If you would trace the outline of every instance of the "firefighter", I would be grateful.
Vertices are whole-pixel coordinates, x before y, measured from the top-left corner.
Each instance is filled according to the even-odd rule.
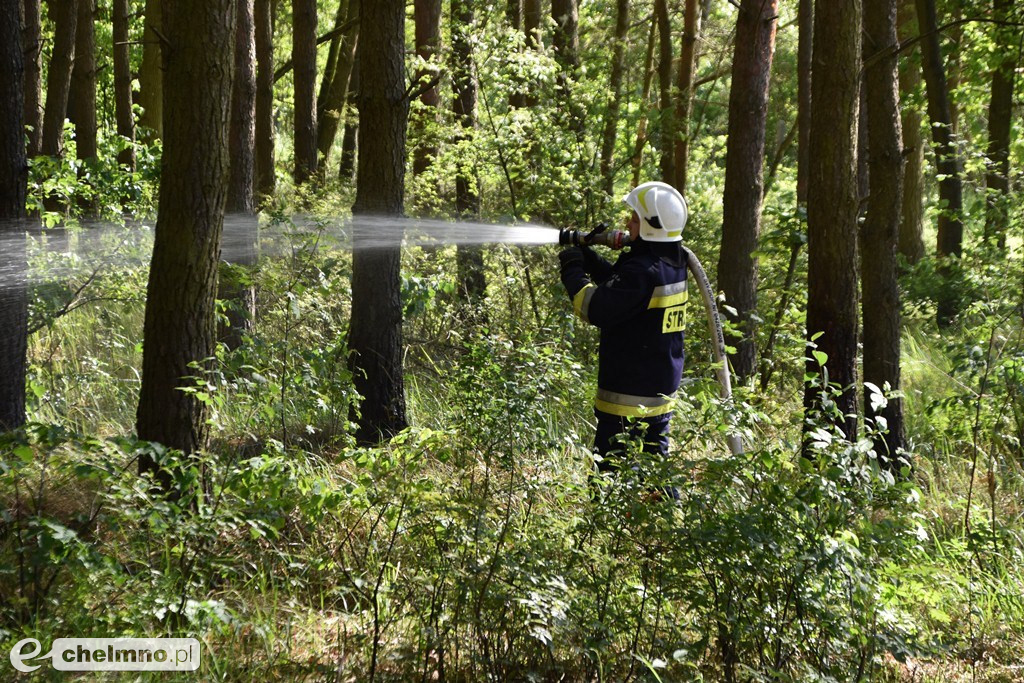
[[[681,245],[682,231],[689,217],[686,202],[676,189],[662,182],[647,182],[636,187],[623,199],[633,212],[627,224],[630,236],[629,247],[613,265],[587,247],[570,247],[560,252],[561,279],[573,304],[574,311],[586,322],[600,328],[599,368],[595,410],[597,425],[594,449],[600,472],[612,471],[621,464],[621,434],[643,437],[643,452],[665,456],[668,449],[668,430],[674,396],[679,387],[684,363],[684,305],[687,299],[687,252]]]

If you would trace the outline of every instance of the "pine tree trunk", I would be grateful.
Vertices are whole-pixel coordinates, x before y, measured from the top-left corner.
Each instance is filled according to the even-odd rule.
[[[301,186],[310,180],[316,171],[317,165],[315,88],[316,74],[317,0],[292,0],[293,22],[292,32],[293,42],[294,86],[294,163],[293,178],[296,186]]]
[[[24,122],[27,127],[28,143],[27,153],[30,158],[38,156],[41,152],[43,124],[41,12],[40,0],[23,0],[24,21],[22,27],[22,43],[24,59]]]
[[[674,186],[685,195],[687,183],[690,135],[690,118],[693,96],[693,80],[696,67],[696,46],[700,30],[700,12],[698,0],[685,0],[684,25],[677,85],[675,112],[675,123],[680,133],[675,146],[675,175]]]
[[[806,206],[810,163],[809,154],[809,144],[811,124],[811,105],[812,99],[811,90],[812,80],[813,32],[814,10],[813,0],[799,0],[798,15],[798,66],[797,70],[798,88],[798,136],[797,201],[798,205]]]
[[[112,14],[115,116],[117,134],[134,143],[135,139],[135,128],[132,104],[129,32],[128,0],[113,0]],[[118,163],[134,172],[136,159],[133,147],[129,147],[118,154]]]
[[[506,11],[506,16],[508,21],[509,31],[517,33],[523,29],[524,23],[524,5],[523,0],[507,0]],[[527,105],[525,95],[520,88],[513,88],[509,96],[509,104],[510,108],[521,108]]]
[[[660,167],[663,181],[672,184],[675,180],[675,153],[676,137],[672,90],[672,75],[673,57],[671,27],[666,0],[654,0],[654,12],[659,35],[659,50],[658,73],[660,90],[659,119],[660,127],[661,161]]]
[[[894,391],[900,390],[900,306],[896,259],[902,203],[903,156],[897,68],[897,0],[865,0],[863,14],[866,109],[868,135],[870,191],[861,236],[862,313],[863,319],[863,381],[884,389],[886,384]],[[865,418],[876,421],[878,417],[884,417],[886,433],[875,440],[875,447],[880,463],[898,470],[895,459],[899,450],[905,448],[902,400],[894,397],[879,412],[874,409],[869,389],[864,389]]]
[[[143,57],[139,76],[140,84],[139,103],[142,109],[138,124],[143,128],[141,136],[144,141],[149,142],[163,137],[163,100],[164,48],[162,37],[163,33],[163,0],[145,0],[143,43]]]
[[[654,74],[653,63],[654,47],[657,34],[657,22],[652,22],[650,27],[643,71],[643,83],[640,101],[641,105],[641,117],[637,127],[636,138],[631,159],[632,173],[632,186],[639,185],[644,150],[647,139],[648,116],[647,114]]]
[[[952,114],[940,47],[935,0],[916,0],[917,17],[922,38],[921,47],[924,79],[926,87],[937,173],[941,176],[938,182],[940,204],[945,205],[938,218],[937,256],[941,259],[940,272],[944,281],[938,295],[938,325],[947,327],[958,313],[959,305],[956,285],[960,267],[949,258],[959,259],[962,253],[962,194],[961,167],[954,141]]]
[[[257,64],[257,73],[255,103],[255,141],[256,193],[261,202],[273,196],[276,184],[275,173],[275,133],[273,121],[273,94],[274,72],[273,39],[274,10],[276,6],[276,0],[254,0],[255,49]]]
[[[542,48],[542,23],[543,13],[541,0],[524,0],[523,11],[523,29],[525,36],[526,49],[540,51]],[[535,107],[538,102],[535,85],[529,85],[525,100],[525,107]]]
[[[41,152],[45,155],[56,157],[63,154],[63,126],[66,115],[70,88],[71,74],[74,62],[74,52],[77,21],[77,0],[49,0],[49,13],[54,25],[54,44],[48,71],[46,101]]]
[[[920,59],[915,45],[904,52],[899,60],[899,81],[902,110],[901,117],[903,152],[906,162],[904,167],[901,218],[898,245],[899,252],[909,264],[915,264],[923,257],[925,252],[922,231],[925,147],[921,132],[923,115],[914,102],[922,80]],[[898,29],[901,42],[917,37],[918,32],[914,0],[901,0],[898,9]]]
[[[344,132],[342,143],[341,157],[339,163],[339,179],[343,182],[351,181],[356,168],[358,132],[358,116],[356,117],[347,117]],[[347,98],[348,102],[347,108],[351,111],[358,111],[358,98],[360,90],[359,69],[359,50],[357,49]]]
[[[204,445],[207,430],[204,404],[179,388],[193,384],[188,378],[203,374],[204,361],[213,354],[215,335],[214,299],[217,289],[218,261],[230,167],[228,137],[232,94],[232,77],[234,50],[235,0],[179,0],[164,7],[164,32],[172,48],[167,54],[164,144],[158,214],[146,302],[142,380],[137,419],[138,438],[190,453]],[[149,457],[140,459],[140,471],[155,471],[155,463]],[[160,477],[166,489],[170,479]]]
[[[324,103],[323,111],[318,114],[318,150],[325,173],[327,160],[333,146],[339,124],[344,111],[355,58],[359,27],[359,0],[349,0],[346,22],[350,27],[343,35],[338,54],[337,62]]]
[[[68,118],[75,126],[76,153],[79,160],[94,160],[97,156],[96,80],[95,35],[94,16],[95,0],[78,0],[78,12],[75,37],[75,55],[69,91],[68,110]]]
[[[470,38],[474,30],[474,14],[471,0],[451,0],[452,34],[453,113],[463,132],[458,137],[456,144],[470,142],[475,134],[476,122],[477,89]],[[482,249],[478,247],[457,245],[457,267],[460,293],[468,300],[479,300],[484,296],[486,288]],[[480,209],[480,199],[478,189],[479,180],[472,155],[462,155],[457,167],[456,178],[456,213],[462,219],[478,218]]]
[[[1009,215],[1010,148],[1015,74],[1017,63],[1018,51],[1013,50],[1012,30],[998,26],[996,30],[997,37],[996,44],[1002,46],[1003,58],[992,73],[988,119],[988,140],[987,153],[988,167],[986,175],[986,218],[984,235],[986,242],[996,241],[1001,251],[1006,249],[1006,232]],[[1011,18],[1012,0],[994,0],[993,15],[999,20],[1008,22]]]
[[[396,433],[407,425],[405,406],[402,355],[402,309],[400,297],[401,247],[364,249],[360,243],[373,237],[371,229],[358,227],[358,215],[400,216],[403,211],[406,130],[409,102],[403,97],[406,87],[404,60],[404,0],[377,0],[364,6],[361,15],[361,39],[359,49],[360,81],[375,86],[361,88],[359,94],[359,157],[356,200],[353,209],[356,227],[354,236],[352,284],[352,316],[349,342],[355,387],[364,400],[358,417],[358,438],[366,443]]]
[[[624,67],[624,56],[629,26],[629,0],[616,0],[616,25],[610,78],[608,106],[602,137],[600,171],[604,192],[609,196],[613,194],[615,174],[612,165],[620,113],[621,96]]]
[[[19,428],[25,421],[27,314],[25,229],[24,218],[27,176],[26,147],[24,143],[24,90],[27,81],[24,71],[19,0],[0,0],[0,92],[4,93],[0,100],[0,241],[4,245],[0,252],[0,268],[4,281],[0,289],[0,359],[0,433]],[[27,52],[28,62],[33,60],[32,52]]]
[[[417,55],[425,61],[432,62],[432,66],[422,69],[416,76],[417,82],[425,84],[435,78],[438,72],[436,63],[439,56],[441,41],[440,21],[442,9],[440,0],[415,0],[415,47]],[[420,95],[421,108],[410,117],[410,125],[411,135],[417,143],[414,149],[413,166],[413,176],[419,176],[429,168],[439,151],[436,140],[427,141],[423,138],[427,133],[428,123],[436,121],[438,108],[440,107],[440,92],[436,84],[424,90]],[[458,28],[453,25],[452,30]]]
[[[776,0],[744,0],[738,14],[731,86],[723,211],[723,235],[718,267],[718,281],[728,304],[736,310],[736,314],[726,313],[743,334],[730,361],[741,381],[755,373],[754,314],[757,303],[758,264],[755,254],[758,247],[763,186],[763,167],[769,82],[775,42],[777,5]]]
[[[812,126],[810,134],[810,170],[808,194],[808,278],[807,339],[815,344],[817,350],[827,355],[825,366],[828,381],[843,390],[834,404],[840,415],[826,414],[823,419],[838,422],[849,440],[855,440],[857,431],[856,376],[858,325],[857,296],[857,174],[856,159],[861,43],[861,0],[818,0],[815,6],[814,31],[814,70],[812,76]],[[822,414],[822,387],[809,383],[805,388],[804,406],[809,415]],[[816,358],[808,357],[807,373],[817,375],[823,374]]]
[[[348,14],[349,0],[339,0],[333,30],[334,34],[330,41],[327,60],[320,77],[321,81],[316,101],[317,118],[318,122],[322,120],[328,91],[333,80],[339,53],[344,34],[342,30]]]

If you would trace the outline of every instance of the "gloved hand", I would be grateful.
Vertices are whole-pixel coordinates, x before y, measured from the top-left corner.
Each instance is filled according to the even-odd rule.
[[[568,247],[560,252],[558,256],[563,269],[568,266],[574,264],[578,264],[582,266],[584,262],[584,255],[582,249],[579,247]]]

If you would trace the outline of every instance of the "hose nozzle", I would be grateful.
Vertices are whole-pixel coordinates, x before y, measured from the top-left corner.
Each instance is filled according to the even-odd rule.
[[[607,224],[600,224],[588,233],[573,229],[561,229],[559,233],[559,244],[565,246],[584,246],[603,245],[615,250],[621,249],[629,243],[630,239],[629,234],[619,230],[607,230]]]

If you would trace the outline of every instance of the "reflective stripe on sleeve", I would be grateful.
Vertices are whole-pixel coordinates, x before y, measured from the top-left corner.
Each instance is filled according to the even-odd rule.
[[[647,309],[662,308],[667,308],[683,304],[688,300],[687,281],[683,281],[655,287]]]
[[[669,396],[637,396],[613,392],[599,388],[597,392],[595,407],[602,412],[624,417],[650,417],[662,415],[673,411],[675,394]]]
[[[597,289],[596,285],[588,282],[582,289],[578,291],[573,300],[573,307],[576,314],[586,322],[590,323],[589,314],[589,307],[592,298]]]

